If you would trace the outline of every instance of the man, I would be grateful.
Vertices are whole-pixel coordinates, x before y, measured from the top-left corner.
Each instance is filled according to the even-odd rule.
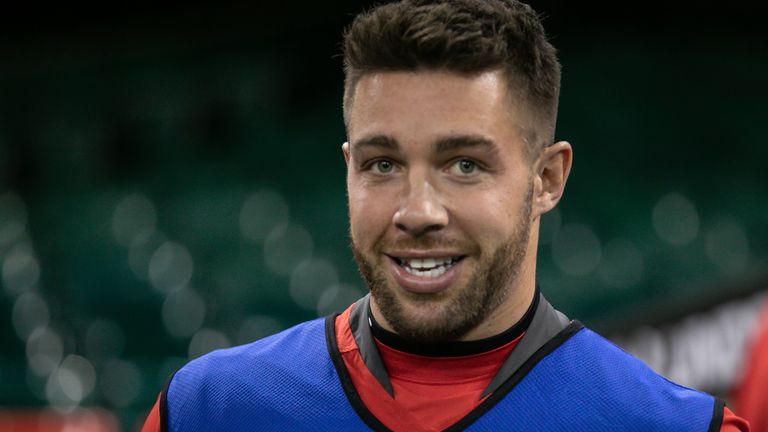
[[[371,293],[337,316],[308,322],[249,345],[212,353],[188,364],[170,379],[144,430],[362,430],[428,431],[445,430],[683,431],[748,430],[748,425],[714,397],[667,382],[634,358],[552,308],[535,285],[536,257],[540,217],[559,202],[571,167],[572,149],[567,142],[553,142],[561,68],[538,18],[529,7],[514,0],[403,0],[358,16],[344,35],[345,82],[344,113],[348,138],[342,149],[347,164],[350,228],[353,252]]]

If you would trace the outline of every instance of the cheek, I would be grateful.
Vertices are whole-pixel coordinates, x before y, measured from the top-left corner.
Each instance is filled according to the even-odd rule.
[[[464,195],[451,210],[455,223],[466,233],[480,243],[487,244],[493,244],[509,237],[510,233],[514,232],[518,224],[520,224],[521,202],[506,194],[500,193],[477,193]]]
[[[381,235],[386,231],[391,223],[394,212],[392,208],[392,204],[395,200],[388,199],[378,192],[378,194],[364,188],[353,188],[348,188],[349,192],[348,200],[350,221],[350,229],[353,239],[359,244],[366,243]]]

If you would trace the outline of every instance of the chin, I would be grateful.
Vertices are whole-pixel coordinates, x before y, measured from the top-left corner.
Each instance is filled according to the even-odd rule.
[[[407,296],[398,298],[399,307],[405,319],[416,324],[427,325],[442,325],[450,316],[451,299],[444,292],[437,294],[430,294],[426,295],[418,294],[414,295],[409,293]]]
[[[461,297],[455,287],[438,293],[422,294],[411,293],[398,286],[394,287],[390,285],[383,292],[379,291],[372,293],[381,313],[394,331],[403,337],[414,342],[427,343],[437,343],[458,340],[477,325],[478,317],[468,312],[462,305]]]

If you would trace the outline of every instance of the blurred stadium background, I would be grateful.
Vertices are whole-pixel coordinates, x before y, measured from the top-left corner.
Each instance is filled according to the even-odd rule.
[[[348,249],[342,144],[340,31],[366,3],[350,1],[269,5],[230,1],[215,6],[192,2],[80,13],[68,7],[43,15],[30,11],[4,15],[0,39],[0,387],[0,426],[5,430],[61,430],[67,419],[72,430],[136,430],[168,375],[185,362],[216,348],[245,343],[308,319],[339,311],[365,292]],[[768,35],[755,24],[764,11],[706,2],[625,6],[543,1],[531,3],[542,13],[565,68],[557,138],[571,140],[575,150],[575,165],[563,203],[543,221],[538,282],[550,300],[565,312],[609,336],[671,378],[727,396],[739,376],[743,353],[768,285],[768,213],[765,134],[768,64]]]

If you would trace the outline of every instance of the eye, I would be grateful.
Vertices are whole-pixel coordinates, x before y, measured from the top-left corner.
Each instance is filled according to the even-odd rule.
[[[467,159],[461,159],[456,161],[454,165],[454,170],[458,170],[458,173],[465,175],[474,174],[478,168],[477,163],[471,160]]]
[[[393,162],[388,160],[377,160],[372,166],[373,170],[378,173],[385,174],[392,172],[394,168]]]

